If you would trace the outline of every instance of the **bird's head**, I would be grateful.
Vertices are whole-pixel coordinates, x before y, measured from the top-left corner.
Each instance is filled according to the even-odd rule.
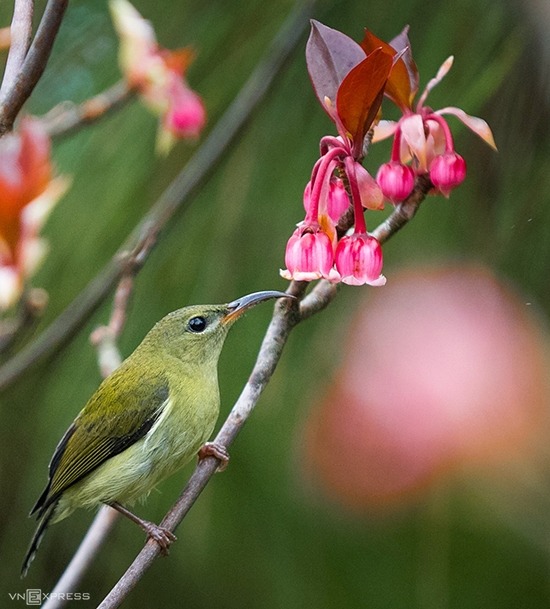
[[[183,361],[200,365],[208,363],[216,364],[229,329],[244,313],[257,304],[268,299],[290,297],[289,295],[278,291],[263,291],[250,294],[226,304],[214,305],[195,305],[182,308],[170,313],[158,322],[145,338],[142,344],[145,348],[158,350]]]

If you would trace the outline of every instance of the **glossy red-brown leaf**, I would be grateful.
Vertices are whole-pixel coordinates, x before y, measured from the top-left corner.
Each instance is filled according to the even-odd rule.
[[[413,58],[411,44],[408,35],[409,27],[408,25],[404,27],[401,33],[391,40],[389,44],[400,54],[400,59],[405,63],[409,76],[411,94],[411,103],[418,90],[419,84],[419,73],[415,62]]]
[[[344,34],[312,19],[310,36],[306,48],[306,59],[308,71],[315,93],[324,109],[327,110],[325,103],[325,97],[329,98],[334,105],[339,86],[351,69],[365,59],[365,54],[360,45]]]
[[[354,143],[355,152],[360,152],[364,137],[375,118],[380,107],[386,83],[391,70],[393,61],[392,57],[381,49],[376,49],[371,53],[360,63],[351,70],[342,82],[337,92],[336,105],[338,115],[343,125],[350,135]]]
[[[410,49],[407,33],[408,28],[405,28],[398,37],[392,40],[391,44],[380,39],[369,31],[365,29],[365,36],[361,44],[362,49],[368,54],[378,48],[393,58],[400,54],[399,58],[395,61],[384,93],[401,109],[410,109],[413,100],[418,87],[418,73]]]

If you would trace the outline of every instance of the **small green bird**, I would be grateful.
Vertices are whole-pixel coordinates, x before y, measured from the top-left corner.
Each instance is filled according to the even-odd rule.
[[[228,458],[224,448],[211,443],[205,443],[213,431],[219,412],[220,400],[217,373],[217,363],[228,331],[234,322],[249,308],[267,299],[290,297],[282,291],[262,291],[245,296],[228,304],[189,306],[170,313],[155,325],[132,354],[101,384],[59,442],[49,465],[49,481],[30,513],[38,515],[39,523],[23,562],[21,576],[25,576],[48,525],[65,519],[77,508],[89,508],[104,504],[111,506],[138,524],[151,537],[157,541],[164,554],[175,537],[171,532],[138,517],[123,506],[122,502],[129,504],[146,495],[162,480],[178,470],[202,448],[200,455],[212,454],[225,462]]]

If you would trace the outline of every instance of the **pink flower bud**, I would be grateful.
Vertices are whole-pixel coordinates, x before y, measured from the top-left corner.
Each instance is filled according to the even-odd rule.
[[[285,262],[287,269],[281,272],[281,276],[286,279],[292,279],[310,281],[328,276],[333,265],[333,248],[331,238],[317,226],[301,226],[296,229],[287,244],[285,255]]]
[[[443,195],[448,196],[452,190],[464,181],[466,174],[466,164],[464,159],[453,150],[452,152],[447,152],[434,158],[430,166],[430,178],[433,184]]]
[[[354,162],[355,178],[357,181],[362,206],[371,210],[379,210],[384,209],[384,194],[376,181],[360,163]]]
[[[386,279],[381,273],[383,262],[382,249],[379,242],[373,237],[367,234],[363,233],[343,237],[338,244],[335,254],[335,265],[342,282],[351,285],[360,285],[367,284],[375,286],[380,286],[386,284]]]
[[[339,178],[333,178],[330,183],[330,189],[328,199],[327,211],[329,216],[334,223],[338,222],[343,213],[347,210],[350,205],[350,200],[345,188],[343,181]]]
[[[172,94],[169,100],[169,108],[164,120],[164,125],[167,130],[177,137],[198,137],[206,121],[206,113],[201,98],[180,80],[176,80],[172,89]]]
[[[396,161],[391,161],[384,164],[379,168],[376,179],[385,197],[393,203],[400,202],[407,198],[413,190],[415,177],[414,172],[410,166],[402,164]]]

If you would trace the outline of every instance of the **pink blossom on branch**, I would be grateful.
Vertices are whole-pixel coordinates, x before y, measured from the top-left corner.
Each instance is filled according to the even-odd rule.
[[[417,176],[429,174],[434,192],[446,196],[466,178],[466,162],[455,150],[451,130],[443,115],[454,115],[491,146],[496,149],[490,128],[484,120],[468,115],[459,108],[449,107],[436,111],[425,105],[427,95],[441,80],[451,67],[452,57],[445,62],[434,79],[430,80],[414,109],[413,103],[418,91],[419,75],[412,54],[407,27],[388,44],[367,30],[360,45],[344,34],[313,20],[306,51],[307,68],[317,98],[339,134],[322,137],[320,144],[320,157],[315,163],[304,193],[305,220],[288,241],[286,255],[287,270],[280,272],[284,278],[311,281],[322,277],[355,285],[383,285],[381,245],[367,231],[365,211],[384,209],[384,198],[398,206],[413,193]],[[394,135],[391,159],[380,167],[375,180],[362,164],[369,144]],[[402,119],[393,123],[381,120],[381,104],[385,95],[402,111]],[[351,207],[355,226],[352,234],[339,237],[337,227],[340,217]],[[327,273],[330,258],[327,245],[330,241],[334,249],[333,265]]]
[[[381,273],[383,262],[382,248],[375,238],[365,233],[361,234],[357,233],[342,238],[339,242],[335,254],[335,264],[337,273],[332,278],[350,285],[362,285],[381,286],[386,284],[386,278]]]
[[[310,180],[304,192],[304,206],[306,210],[305,227],[320,226],[325,237],[321,237],[319,231],[312,231],[309,236],[298,229],[288,241],[285,259],[288,269],[280,274],[287,279],[313,280],[323,277],[335,281],[341,281],[341,275],[333,265],[333,257],[328,255],[328,244],[336,243],[336,225],[341,216],[351,205],[354,209],[356,232],[368,238],[363,215],[365,209],[382,209],[383,195],[376,181],[359,162],[363,155],[363,142],[379,111],[385,85],[392,67],[393,59],[378,49],[367,55],[358,44],[343,34],[312,20],[312,29],[306,52],[309,73],[317,96],[338,131],[338,137],[327,136],[321,140],[321,156],[314,166]],[[311,248],[314,242],[311,233],[316,235],[315,242],[324,243],[323,253],[306,257],[309,265],[305,274],[305,242]],[[372,269],[368,271],[360,270],[357,282],[381,285],[379,268],[375,278]],[[360,248],[355,248],[346,258],[348,265],[365,267]],[[300,243],[300,265],[297,264],[297,243]],[[363,243],[359,237],[357,243]]]
[[[451,190],[462,183],[466,176],[466,163],[462,157],[453,151],[436,156],[432,161],[430,165],[430,179],[435,187],[444,195],[448,196]]]
[[[178,138],[197,138],[206,123],[206,112],[200,96],[189,87],[185,78],[185,73],[193,58],[193,51],[188,48],[172,51],[162,49],[158,44],[152,27],[127,0],[110,0],[110,7],[114,25],[120,39],[119,64],[129,86],[136,89],[145,105],[160,118],[157,146],[160,152],[167,153]]]
[[[331,239],[319,226],[303,225],[296,229],[288,242],[285,255],[285,262],[287,269],[281,271],[281,276],[287,279],[294,279],[300,281],[310,281],[322,278],[328,278],[333,265],[333,247]]]
[[[407,88],[411,93],[408,104],[400,104],[403,115],[399,121],[381,121],[374,128],[373,143],[394,135],[394,142],[392,153],[392,161],[404,164],[409,163],[416,175],[431,173],[432,166],[436,168],[436,183],[432,180],[437,192],[448,196],[452,190],[464,180],[466,173],[466,166],[461,157],[455,152],[453,138],[448,124],[443,115],[452,114],[496,151],[496,145],[490,127],[483,119],[469,115],[459,108],[449,107],[436,111],[425,104],[429,92],[441,81],[451,68],[454,59],[451,55],[442,65],[435,78],[429,81],[413,111],[412,103],[416,90],[410,83]],[[444,165],[448,165],[452,157],[456,163],[455,180],[444,181],[442,186],[438,179]],[[458,179],[461,172],[463,179]],[[366,39],[372,34],[367,33]]]
[[[415,177],[414,173],[411,167],[396,161],[391,161],[382,165],[377,172],[376,180],[384,196],[393,203],[404,201],[411,193],[414,187]]]

